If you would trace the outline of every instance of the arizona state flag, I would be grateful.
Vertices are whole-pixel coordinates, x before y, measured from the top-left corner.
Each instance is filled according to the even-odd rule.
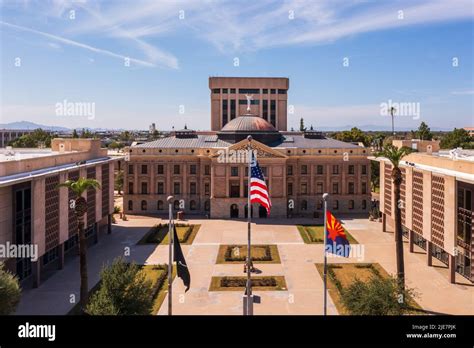
[[[332,214],[328,209],[326,213],[327,224],[326,222],[327,234],[327,243],[325,247],[326,251],[337,255],[345,257],[349,257],[350,251],[350,245],[346,235],[344,229],[341,224]]]
[[[174,260],[177,264],[177,273],[178,277],[182,279],[184,284],[186,287],[185,293],[189,290],[190,286],[190,274],[183,254],[177,233],[176,226],[172,226],[174,227],[174,238],[173,242],[174,246]]]

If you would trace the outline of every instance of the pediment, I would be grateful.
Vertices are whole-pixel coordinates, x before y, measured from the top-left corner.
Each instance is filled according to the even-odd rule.
[[[281,153],[262,143],[255,140],[253,140],[249,143],[252,149],[257,151],[257,158],[287,158],[287,156]],[[246,151],[248,149],[249,141],[245,139],[228,147],[225,151],[229,153],[236,152],[238,153]],[[217,157],[221,154],[217,153],[212,157]]]

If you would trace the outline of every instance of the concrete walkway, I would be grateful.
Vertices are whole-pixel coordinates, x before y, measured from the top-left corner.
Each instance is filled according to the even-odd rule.
[[[288,291],[255,291],[261,298],[261,303],[255,305],[255,314],[323,314],[323,282],[314,264],[323,262],[323,245],[304,244],[295,226],[298,223],[314,223],[314,220],[262,220],[252,225],[252,244],[277,244],[282,264],[254,264],[261,271],[261,275],[281,275],[285,277]],[[193,315],[212,314],[242,315],[242,292],[224,291],[208,292],[212,276],[243,275],[243,265],[215,264],[220,244],[246,244],[247,238],[246,222],[231,220],[191,220],[190,222],[202,225],[192,245],[182,245],[192,279],[191,288],[185,295],[182,281],[177,277],[173,284],[173,314],[189,314]],[[415,289],[419,295],[418,302],[429,311],[453,314],[474,314],[474,286],[458,275],[456,284],[449,284],[446,268],[426,266],[426,254],[409,252],[406,244],[405,259],[407,285]],[[116,224],[111,235],[102,235],[98,244],[89,249],[89,276],[91,288],[99,279],[99,273],[103,264],[123,254],[126,246],[130,247],[131,254],[128,259],[145,264],[167,263],[168,257],[168,246],[134,245],[152,226],[161,220],[156,218],[129,216],[130,220]],[[74,306],[69,301],[72,293],[79,299],[79,267],[77,258],[68,262],[63,270],[57,272],[38,288],[24,291],[17,314],[65,314]],[[330,258],[329,262],[378,262],[390,273],[395,273],[395,246],[392,233],[383,233],[380,223],[370,222],[365,218],[342,218],[345,228],[364,246],[364,256],[358,259]],[[328,296],[328,314],[338,314],[333,304]],[[163,305],[158,314],[166,314],[167,306]]]

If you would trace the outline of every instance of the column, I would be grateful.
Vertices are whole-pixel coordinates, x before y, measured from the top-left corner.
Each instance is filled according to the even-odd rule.
[[[456,269],[456,260],[455,256],[451,255],[449,255],[449,269],[450,279],[450,283],[454,284],[455,283]]]
[[[32,274],[33,284],[33,288],[36,288],[40,286],[41,282],[41,263],[39,258],[37,261],[31,262]]]
[[[432,242],[431,242],[427,240],[426,242],[427,260],[427,264],[428,266],[432,266]]]
[[[64,243],[63,243],[58,246],[59,251],[58,254],[58,270],[60,270],[64,268]]]
[[[386,225],[386,214],[384,213],[382,213],[382,230],[383,232],[387,232]]]

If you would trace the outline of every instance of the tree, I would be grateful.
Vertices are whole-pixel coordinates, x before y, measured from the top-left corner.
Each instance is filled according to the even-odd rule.
[[[416,137],[421,140],[432,140],[433,136],[428,126],[425,122],[421,122],[421,123],[418,129],[415,133]]]
[[[76,129],[74,129],[72,134],[72,138],[79,138],[79,136]]]
[[[35,148],[43,146],[46,147],[51,147],[51,141],[52,137],[49,133],[41,129],[37,129],[32,132],[24,135],[10,142],[9,145],[13,147],[22,148]]]
[[[21,290],[18,279],[17,277],[5,269],[5,264],[2,262],[0,262],[0,315],[6,315],[14,313],[18,304],[20,300],[21,294]]]
[[[66,187],[72,191],[76,196],[73,207],[76,217],[78,229],[79,243],[80,276],[80,301],[81,311],[84,311],[87,302],[88,294],[88,285],[87,262],[87,247],[84,226],[84,216],[87,211],[87,200],[82,196],[84,192],[91,189],[93,190],[100,189],[100,184],[97,180],[80,177],[77,181],[72,180],[68,180],[58,185],[58,188],[62,187]]]
[[[119,196],[123,187],[124,181],[124,174],[123,170],[119,170],[115,178],[115,183],[114,187],[116,191],[118,191]]]
[[[371,138],[363,132],[363,131],[356,127],[353,127],[350,131],[346,131],[338,132],[334,134],[334,138],[341,141],[348,142],[361,142],[366,146],[370,146],[371,142]]]
[[[370,165],[371,171],[371,179],[370,177],[371,183],[371,191],[374,192],[379,192],[380,186],[380,164],[375,161],[371,161]]]
[[[395,107],[393,106],[391,106],[389,110],[391,115],[392,125],[392,135],[395,136],[394,119],[394,115],[396,112],[397,111]]]
[[[90,138],[94,138],[94,134],[88,129],[84,129],[83,127],[81,134],[81,138],[85,138],[89,139]]]
[[[306,130],[306,127],[304,125],[304,120],[302,117],[300,120],[300,131],[302,131],[302,132]]]
[[[460,128],[460,129],[455,128],[453,131],[445,135],[442,139],[439,146],[443,149],[453,149],[459,147],[469,149],[474,148],[474,138],[470,136],[468,132],[464,129]]]
[[[93,315],[147,315],[151,313],[153,305],[153,290],[152,281],[146,280],[145,275],[135,263],[128,264],[121,257],[114,260],[113,264],[103,268],[101,272],[101,282],[99,290],[91,297],[86,309],[86,313]]]
[[[400,198],[400,189],[402,181],[402,174],[399,165],[402,158],[408,154],[407,148],[401,148],[399,149],[392,145],[388,145],[384,147],[382,151],[376,154],[377,157],[384,157],[390,161],[392,165],[392,173],[391,175],[393,184],[394,200],[396,202],[395,207],[395,231],[396,253],[397,273],[400,289],[403,290],[405,286],[405,282],[404,263],[402,231],[401,214],[400,208],[403,203]]]
[[[383,278],[379,276],[372,276],[366,283],[356,278],[348,287],[344,289],[341,298],[343,304],[350,314],[355,315],[403,315],[405,310],[408,308],[406,299],[415,297],[414,291],[410,289],[404,289],[401,293],[398,284],[397,279],[393,278]]]

